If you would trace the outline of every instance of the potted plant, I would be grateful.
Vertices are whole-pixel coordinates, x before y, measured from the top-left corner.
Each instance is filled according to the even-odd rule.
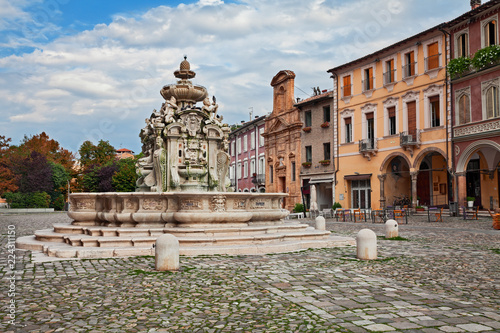
[[[475,199],[475,197],[468,197],[466,198],[468,205],[469,208],[473,208]]]
[[[312,163],[310,162],[303,162],[302,165],[303,167],[307,168],[311,167]]]
[[[334,211],[339,208],[342,208],[341,204],[338,202],[334,202],[334,204],[333,204],[332,208]]]
[[[304,127],[303,130],[305,132],[310,132],[311,131],[311,127]]]
[[[323,128],[325,128],[329,127],[329,122],[325,122],[321,124],[322,129]]]
[[[319,161],[320,164],[325,165],[330,165],[330,160],[323,160]]]
[[[417,212],[421,212],[425,211],[425,208],[421,206],[416,206],[416,210]]]

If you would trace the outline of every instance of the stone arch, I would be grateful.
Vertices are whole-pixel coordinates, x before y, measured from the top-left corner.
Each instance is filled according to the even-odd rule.
[[[493,148],[500,152],[500,144],[490,140],[481,140],[472,143],[465,149],[458,160],[456,168],[456,172],[459,173],[466,172],[467,165],[469,161],[471,156],[476,152],[482,148]],[[489,169],[496,166],[495,162],[493,166],[489,165]]]
[[[419,153],[416,157],[413,164],[413,169],[418,170],[420,167],[420,165],[425,157],[431,152],[435,152],[438,153],[443,156],[448,166],[448,160],[444,151],[438,148],[434,147],[428,147],[430,148],[426,148],[419,152]]]
[[[407,163],[409,167],[412,165],[410,161],[406,155],[402,153],[398,152],[395,152],[390,154],[385,158],[380,167],[380,172],[383,173],[383,170],[386,169],[386,168],[388,164],[392,159],[396,157],[400,157],[404,159]]]

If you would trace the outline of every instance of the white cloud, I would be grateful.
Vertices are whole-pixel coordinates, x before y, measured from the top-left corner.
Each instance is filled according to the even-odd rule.
[[[216,95],[221,113],[227,122],[232,123],[248,118],[249,107],[253,107],[254,115],[263,115],[272,110],[272,96],[271,79],[280,70],[287,69],[295,71],[296,97],[307,98],[301,90],[312,93],[310,87],[331,88],[333,84],[326,70],[381,48],[429,27],[419,26],[420,22],[434,24],[453,17],[448,11],[454,0],[443,0],[440,8],[431,0],[423,0],[419,2],[370,0],[355,0],[351,1],[329,0],[302,1],[296,0],[251,0],[229,3],[218,0],[201,0],[196,3],[174,7],[162,6],[154,8],[139,16],[116,15],[110,24],[97,24],[93,29],[67,36],[62,36],[48,43],[37,40],[11,40],[9,46],[33,44],[39,49],[31,53],[0,58],[0,93],[6,97],[4,108],[6,116],[14,124],[4,135],[23,138],[25,128],[36,129],[35,123],[46,122],[38,129],[70,134],[62,137],[70,148],[77,149],[77,143],[90,136],[110,140],[112,144],[121,144],[140,152],[140,143],[137,135],[145,119],[154,108],[158,109],[163,101],[159,93],[162,85],[176,83],[173,74],[185,53],[198,76],[192,82],[208,87],[210,95]],[[0,14],[10,12],[20,18],[27,19],[21,7],[6,6]],[[105,124],[109,122],[114,124],[113,130]],[[58,27],[49,27],[51,32],[57,31]],[[0,0],[0,7],[7,2]]]

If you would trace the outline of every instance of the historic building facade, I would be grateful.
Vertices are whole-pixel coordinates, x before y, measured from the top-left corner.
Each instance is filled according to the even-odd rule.
[[[500,83],[500,58],[493,62],[481,63],[462,72],[456,73],[451,77],[453,114],[453,160],[457,183],[456,194],[460,205],[464,205],[467,197],[475,197],[475,206],[486,208],[499,208],[500,179],[499,174],[500,150],[500,103],[499,99]],[[499,46],[499,21],[500,1],[493,0],[481,5],[481,1],[471,1],[472,10],[455,19],[447,24],[451,42],[451,59],[470,59],[480,52],[487,52],[494,45]]]
[[[447,49],[449,45],[447,34],[442,31],[444,25],[439,25],[366,56],[328,70],[332,76],[334,84],[333,110],[332,119],[335,132],[333,155],[336,159],[335,194],[334,201],[339,201],[343,207],[360,208],[378,208],[396,205],[408,199],[414,205],[447,205],[451,199],[452,191],[451,162],[448,157],[451,149],[449,95],[446,80]]]
[[[302,202],[301,196],[300,171],[299,163],[301,162],[301,137],[302,123],[299,116],[299,109],[294,106],[294,86],[295,72],[288,70],[283,70],[276,74],[270,83],[273,88],[273,110],[271,114],[266,117],[265,128],[263,135],[265,139],[266,175],[266,192],[275,193],[288,193],[288,197],[283,201],[283,207],[289,210],[293,209],[295,204]]]
[[[300,110],[300,119],[303,124],[301,135],[301,141],[300,180],[305,203],[308,208],[310,207],[310,191],[311,185],[315,185],[317,202],[319,210],[331,208],[334,202],[334,185],[333,187],[335,166],[333,156],[333,147],[334,127],[332,121],[332,108],[333,94],[332,90],[320,92],[318,87],[318,90],[315,89],[315,95],[307,99],[298,102],[294,105]]]
[[[237,192],[265,192],[265,178],[266,168],[264,144],[264,139],[263,135],[265,127],[265,116],[260,116],[248,122],[242,123],[241,126],[231,131],[229,135],[231,163],[230,168],[230,174],[231,186]]]

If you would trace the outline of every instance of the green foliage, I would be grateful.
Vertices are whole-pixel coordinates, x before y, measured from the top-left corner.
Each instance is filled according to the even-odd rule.
[[[112,184],[116,192],[134,192],[136,187],[136,182],[138,178],[135,165],[137,160],[135,159],[128,158],[126,159],[122,159],[118,161],[118,171],[113,175],[112,180]]]
[[[294,207],[294,211],[297,212],[304,212],[304,205],[301,203],[296,203]]]
[[[10,192],[5,194],[5,197],[11,208],[49,208],[51,196],[45,192],[22,193],[18,192],[14,193]]]
[[[467,196],[466,201],[475,201],[475,197],[468,197]]]
[[[342,208],[341,204],[338,202],[334,202],[333,206],[332,207],[333,210],[336,210],[338,208]]]
[[[64,210],[65,200],[64,201],[64,196],[61,194],[60,194],[53,200],[52,201],[51,205],[55,210],[60,211]]]
[[[87,140],[81,145],[79,150],[80,158],[80,162],[84,168],[85,168],[93,164],[104,165],[114,160],[115,158],[115,149],[108,141],[100,140],[96,146],[91,142]]]
[[[487,47],[486,47],[477,51],[472,60],[472,65],[478,70],[494,65],[498,63],[500,59],[500,45],[492,45]]]
[[[450,60],[447,66],[447,70],[451,78],[452,77],[453,78],[462,74],[470,70],[471,68],[472,61],[470,58],[466,57],[461,57],[454,59]]]

